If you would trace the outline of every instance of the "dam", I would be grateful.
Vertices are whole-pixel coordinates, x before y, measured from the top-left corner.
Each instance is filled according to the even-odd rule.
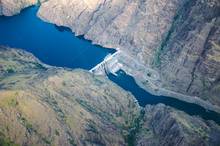
[[[118,58],[120,58],[121,51],[119,49],[118,51],[112,54],[107,55],[102,62],[101,62],[91,69],[88,71],[97,75],[104,75],[110,73],[117,75],[115,73],[121,69],[122,68],[122,64],[120,62],[119,64]]]
[[[98,64],[88,71],[96,75],[107,75],[110,73],[115,75],[116,77],[119,70],[124,70],[127,74],[140,78],[143,80],[154,82],[158,81],[160,78],[158,72],[149,67],[144,66],[136,60],[130,55],[123,51],[119,49],[115,49],[117,50],[115,53],[107,55],[103,60],[103,61]]]
[[[143,66],[139,61],[134,59],[131,54],[120,49],[115,49],[118,50],[104,48],[97,45],[93,45],[92,43],[74,35],[71,31],[64,31],[59,27],[55,27],[55,25],[44,22],[37,18],[36,13],[39,7],[31,7],[24,10],[21,14],[11,17],[0,17],[0,29],[1,33],[0,38],[0,44],[3,45],[23,49],[34,54],[39,60],[49,65],[53,66],[69,68],[73,69],[78,68],[85,69],[96,75],[107,75],[112,77],[110,79],[121,87],[130,92],[135,96],[141,106],[144,106],[148,104],[162,103],[186,112],[193,115],[198,115],[206,119],[211,119],[220,123],[219,118],[219,114],[209,111],[206,111],[202,108],[196,106],[192,110],[186,111],[191,108],[190,104],[185,104],[185,102],[181,100],[170,100],[170,97],[177,97],[176,94],[171,94],[170,91],[164,91],[170,94],[163,98],[159,98],[162,96],[155,96],[156,94],[147,94],[142,88],[146,86],[153,88],[153,91],[160,89],[160,76],[157,71],[147,66]],[[142,81],[138,83],[134,81]],[[122,70],[126,73],[120,72]],[[196,113],[192,112],[196,110]],[[145,90],[150,92],[149,90]]]

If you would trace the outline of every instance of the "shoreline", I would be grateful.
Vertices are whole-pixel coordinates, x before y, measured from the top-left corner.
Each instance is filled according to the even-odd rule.
[[[197,97],[193,96],[186,95],[176,92],[162,88],[156,88],[157,91],[155,91],[155,88],[151,87],[147,87],[142,84],[141,81],[139,81],[135,79],[135,82],[143,89],[153,95],[160,96],[164,96],[168,98],[172,98],[189,103],[195,104],[200,106],[207,110],[215,112],[220,114],[220,107],[217,106],[207,101],[205,101]],[[132,76],[132,77],[136,78],[133,76]]]
[[[123,69],[126,73],[130,75],[134,78],[136,83],[142,88],[146,91],[154,95],[161,96],[168,96],[171,98],[173,98],[190,103],[193,103],[199,105],[208,110],[214,111],[218,113],[220,113],[220,107],[212,104],[212,103],[203,100],[197,97],[193,96],[186,95],[176,92],[162,88],[161,87],[156,85],[153,83],[154,81],[147,85],[150,85],[148,86],[147,86],[143,84],[141,79],[140,79],[130,71]],[[112,49],[114,48],[109,46],[108,47],[105,45],[103,45],[92,40],[87,39],[85,36],[78,35],[70,28],[70,29],[73,34],[74,35],[81,39],[83,39],[89,41],[94,45],[98,45],[98,46],[106,48],[112,50],[117,50],[115,51],[122,50],[116,47],[116,49]],[[62,25],[59,25],[51,22],[39,15],[39,9],[36,14],[38,18],[45,22],[53,24],[59,27],[62,27]],[[24,10],[31,7],[36,7],[40,8],[42,6],[37,3],[28,6],[20,10],[18,13],[17,13],[13,15],[17,15],[19,14]],[[67,26],[63,26],[68,28],[70,27]],[[4,18],[4,15],[3,16]]]
[[[209,102],[210,101],[205,101],[200,98],[199,97],[182,94],[177,92],[166,89],[162,87],[161,88],[161,83],[159,80],[159,78],[157,79],[158,76],[155,78],[146,77],[145,78],[141,77],[139,72],[136,72],[130,69],[129,69],[126,65],[122,67],[122,70],[126,72],[126,74],[127,74],[133,77],[135,81],[139,86],[141,88],[153,95],[160,96],[164,96],[168,98],[172,98],[189,103],[192,103],[200,106],[207,110],[212,111],[213,111],[220,114],[220,107]],[[144,84],[144,80],[147,78],[148,83],[147,81],[147,84]]]

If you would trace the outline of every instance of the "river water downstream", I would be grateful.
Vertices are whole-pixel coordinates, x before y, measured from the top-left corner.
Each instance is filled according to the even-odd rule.
[[[50,65],[62,67],[73,68],[80,68],[89,70],[104,59],[104,57],[110,53],[114,53],[116,51],[113,49],[109,49],[94,45],[90,42],[78,37],[75,37],[73,33],[65,28],[55,26],[55,25],[44,22],[37,17],[36,14],[39,7],[31,7],[24,10],[18,15],[10,17],[0,17],[0,45],[4,45],[16,48],[20,48],[32,53],[39,59],[43,62]],[[212,120],[220,124],[220,114],[210,111],[206,110],[200,106],[193,104],[188,103],[173,98],[161,96],[155,96],[148,93],[137,85],[132,77],[129,76],[122,71],[119,71],[117,77],[111,74],[107,77],[111,80],[126,90],[131,92],[134,95],[141,106],[145,106],[147,104],[152,104],[163,103],[170,106],[183,111],[191,115],[197,115],[203,118],[208,120]]]

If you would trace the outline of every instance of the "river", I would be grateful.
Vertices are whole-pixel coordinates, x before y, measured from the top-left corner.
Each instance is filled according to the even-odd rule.
[[[115,49],[104,48],[97,45],[93,45],[91,42],[86,40],[81,37],[77,37],[67,28],[63,27],[59,27],[49,23],[44,22],[37,17],[36,14],[38,9],[37,5],[24,10],[18,15],[10,17],[6,17],[4,16],[0,17],[0,45],[4,45],[16,48],[20,48],[32,53],[39,59],[43,62],[50,65],[54,66],[72,68],[80,68],[88,70],[93,67],[104,59],[104,57],[115,52]],[[117,76],[110,74],[108,76],[110,80],[111,80],[126,90],[131,92],[134,95],[141,106],[145,106],[147,104],[154,104],[163,103],[170,106],[185,112],[191,115],[197,115],[207,120],[212,120],[219,124],[220,124],[220,114],[215,112],[206,110],[200,106],[182,101],[169,97],[159,96],[155,96],[150,94],[138,86],[135,82],[133,78],[122,71],[119,71]]]

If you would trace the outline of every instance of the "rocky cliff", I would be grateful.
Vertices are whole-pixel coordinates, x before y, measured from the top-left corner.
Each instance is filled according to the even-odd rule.
[[[37,0],[0,0],[0,15],[11,16],[16,14],[20,12],[22,9],[35,4],[39,1]]]
[[[146,64],[150,64],[152,59],[154,55],[155,50],[163,39],[163,35],[168,32],[171,26],[174,17],[178,10],[182,5],[184,1],[180,0],[166,0],[162,1],[158,0],[97,0],[66,0],[62,1],[56,0],[50,0],[42,4],[38,14],[42,19],[58,25],[62,25],[70,27],[77,35],[85,35],[85,38],[91,40],[95,43],[115,48],[119,48],[124,50],[135,56],[139,56],[135,59],[138,59]]]
[[[65,0],[61,1],[57,0],[49,0],[41,5],[38,15],[44,20],[55,24],[69,27],[78,35],[84,35],[86,39],[92,40],[93,42],[106,47],[119,48],[130,55],[140,63],[155,70],[160,74],[159,87],[185,95],[196,96],[206,101],[219,106],[220,104],[220,81],[220,61],[219,57],[220,47],[219,33],[220,29],[220,23],[219,19],[220,13],[220,1],[216,0],[166,0],[162,1],[158,0]],[[131,71],[137,69],[131,67]]]
[[[220,127],[211,121],[205,121],[197,117],[193,117],[186,114],[182,112],[166,106],[162,104],[159,104],[155,106],[147,105],[144,110],[144,115],[142,121],[141,119],[139,130],[136,136],[136,141],[135,145],[140,146],[155,146],[159,145],[170,146],[197,146],[206,145],[215,146],[219,145],[220,141],[219,136],[220,138]]]
[[[66,146],[81,145],[95,145],[99,146],[104,145],[110,146],[135,145],[146,145],[150,146],[163,144],[164,145],[211,145],[215,146],[219,145],[220,127],[212,121],[206,121],[196,117],[190,116],[185,113],[166,106],[161,104],[154,106],[147,105],[144,109],[140,108],[132,95],[111,82],[106,78],[92,75],[92,74],[82,70],[71,70],[53,67],[43,64],[30,54],[24,51],[4,47],[0,47],[0,140],[0,144],[17,145],[35,145],[44,146],[53,145],[57,146],[62,145]]]
[[[186,94],[198,96],[215,104],[220,105],[220,36],[220,1],[216,0],[202,1],[196,0],[198,1],[191,1],[185,4],[183,8],[179,10],[166,37],[161,45],[157,51],[158,56],[157,61],[159,70],[164,81],[163,81],[165,86],[176,91]]]

